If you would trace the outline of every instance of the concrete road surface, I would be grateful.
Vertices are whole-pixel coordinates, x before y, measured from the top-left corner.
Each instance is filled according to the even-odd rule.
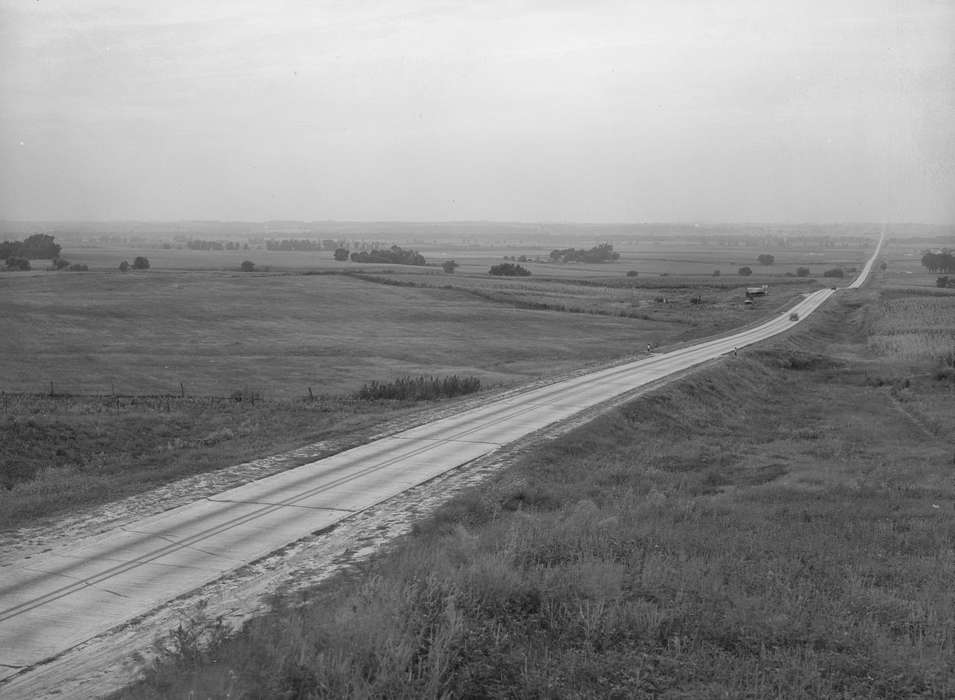
[[[25,559],[0,574],[0,697],[3,693],[4,680],[258,558],[451,469],[470,462],[524,436],[646,384],[775,335],[802,321],[836,292],[826,289],[817,291],[780,316],[743,332],[538,388],[475,408],[142,520],[89,539],[80,544]],[[799,321],[789,320],[796,311]]]

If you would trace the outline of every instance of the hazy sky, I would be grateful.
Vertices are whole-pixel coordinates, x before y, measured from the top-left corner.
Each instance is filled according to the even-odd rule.
[[[332,219],[596,221],[888,221],[955,222],[955,2],[924,0],[675,0],[332,2],[320,0],[0,0],[0,219]]]

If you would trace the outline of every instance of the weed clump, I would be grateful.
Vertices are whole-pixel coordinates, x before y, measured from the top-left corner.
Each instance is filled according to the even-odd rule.
[[[355,397],[360,400],[404,400],[419,401],[453,397],[478,392],[481,388],[481,382],[477,377],[452,375],[446,377],[428,376],[402,377],[390,382],[371,381],[362,386]]]

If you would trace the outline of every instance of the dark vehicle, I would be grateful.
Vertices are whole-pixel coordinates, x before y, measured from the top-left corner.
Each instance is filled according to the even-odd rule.
[[[797,321],[799,320],[799,316],[797,312],[792,312],[789,316],[789,320],[792,321]]]

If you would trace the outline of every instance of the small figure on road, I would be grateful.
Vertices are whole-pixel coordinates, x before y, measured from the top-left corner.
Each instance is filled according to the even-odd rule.
[[[734,345],[733,352],[733,356],[736,357],[738,356],[737,346],[736,348]]]
[[[652,352],[652,348],[650,343],[648,343],[647,346],[647,352],[650,353]]]

